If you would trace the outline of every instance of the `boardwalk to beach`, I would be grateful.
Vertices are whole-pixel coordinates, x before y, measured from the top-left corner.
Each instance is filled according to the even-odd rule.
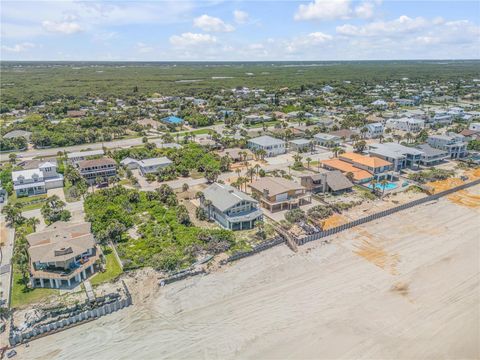
[[[22,345],[18,350],[21,359],[160,359],[301,358],[404,358],[479,358],[480,319],[479,258],[480,207],[468,206],[452,199],[444,198],[437,202],[419,206],[338,234],[330,244],[322,246],[317,241],[301,247],[295,254],[283,245],[237,262],[207,276],[192,278],[161,288],[152,288],[149,296],[139,299],[129,308],[87,324],[31,342],[29,349]],[[480,195],[480,185],[469,190],[472,194]]]

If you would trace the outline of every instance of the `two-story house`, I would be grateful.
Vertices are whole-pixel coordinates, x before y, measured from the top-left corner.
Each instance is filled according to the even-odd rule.
[[[285,141],[266,135],[248,140],[247,146],[254,152],[260,150],[264,150],[267,157],[272,157],[277,155],[286,153],[286,145]]]
[[[307,192],[305,187],[293,181],[287,179],[274,177],[264,177],[255,181],[249,185],[254,196],[260,200],[261,206],[268,209],[272,212],[282,210],[295,208],[311,202],[311,194]]]
[[[103,182],[108,181],[108,177],[113,177],[117,175],[116,163],[113,159],[109,158],[98,158],[100,159],[85,160],[78,162],[77,166],[80,173],[85,179],[89,184],[93,184],[97,182],[96,178],[101,178]]]
[[[101,157],[104,155],[104,151],[101,149],[97,150],[93,150],[77,152],[68,153],[67,156],[67,160],[72,164],[78,163],[78,162],[89,159],[90,158]]]
[[[393,164],[393,171],[399,171],[405,168],[414,168],[418,166],[422,158],[422,151],[414,148],[401,145],[397,143],[384,143],[380,144],[371,144],[369,147],[369,152],[370,156],[378,157],[387,161]]]
[[[432,135],[427,138],[427,142],[431,147],[442,150],[446,151],[451,159],[462,158],[467,155],[467,144],[459,138],[453,136],[445,135]]]
[[[203,197],[200,198],[200,206],[206,211],[208,218],[213,220],[225,229],[236,230],[241,230],[252,229],[257,221],[263,221],[263,213],[258,207],[258,202],[250,196],[229,185],[214,183],[203,191]]]
[[[79,223],[55,222],[42,231],[27,235],[29,260],[30,260],[30,283],[32,287],[69,288],[75,287],[88,277],[95,273],[95,263],[99,258],[99,250],[91,231],[90,223],[85,222]]]
[[[338,136],[324,133],[318,133],[314,135],[313,139],[317,145],[324,147],[332,147],[337,146],[341,143],[342,139]]]
[[[392,129],[399,130],[407,132],[418,132],[422,130],[425,126],[425,124],[424,120],[412,118],[404,117],[406,118],[394,119],[388,119],[385,126]]]
[[[382,123],[378,122],[374,123],[370,123],[364,126],[367,130],[366,134],[364,135],[368,138],[377,138],[383,135],[384,131],[384,127]]]
[[[324,169],[319,169],[318,173],[313,174],[303,175],[300,177],[301,181],[301,185],[305,187],[309,191],[313,193],[325,193],[329,192],[334,193],[339,193],[351,190],[354,184],[341,172],[336,170],[332,171]]]
[[[48,189],[59,188],[63,187],[63,175],[58,173],[57,172],[57,167],[56,163],[47,161],[40,164],[37,168],[25,170],[13,171],[12,176],[13,185],[17,196],[18,197],[37,195],[46,193]]]

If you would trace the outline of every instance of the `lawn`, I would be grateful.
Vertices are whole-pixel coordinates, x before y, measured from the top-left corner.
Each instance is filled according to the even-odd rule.
[[[11,293],[10,295],[11,297],[10,308],[21,308],[25,307],[30,304],[39,302],[44,299],[50,296],[59,294],[58,290],[46,288],[36,288],[32,289],[27,287],[23,282],[22,276],[20,272],[15,269],[15,265],[13,265],[13,277]]]
[[[123,271],[113,251],[110,247],[102,247],[103,253],[106,259],[106,271],[97,273],[94,277],[92,277],[90,281],[92,285],[98,285],[104,282],[107,282],[116,279]]]
[[[262,122],[249,125],[245,125],[245,127],[250,128],[262,128],[265,124],[265,126],[269,126],[269,127],[273,125],[280,124],[280,121],[276,120],[271,120],[273,121]]]
[[[45,202],[47,198],[47,195],[45,194],[38,195],[26,197],[22,197],[18,198],[14,192],[9,198],[9,203],[13,205],[18,203],[22,205],[22,211],[27,211],[41,208]]]
[[[200,129],[191,131],[179,132],[171,133],[172,136],[176,136],[177,134],[181,136],[188,135],[186,134],[193,135],[199,135],[210,134],[214,132],[213,130],[205,128],[206,129]]]

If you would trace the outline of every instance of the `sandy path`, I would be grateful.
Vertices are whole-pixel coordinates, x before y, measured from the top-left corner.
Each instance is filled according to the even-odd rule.
[[[437,203],[418,207],[341,234],[329,245],[321,246],[317,243],[301,247],[296,255],[283,246],[240,261],[225,269],[207,276],[194,278],[159,289],[155,297],[97,321],[32,342],[29,348],[21,347],[19,353],[21,359],[105,359],[280,358],[309,358],[456,359],[479,358],[480,320],[479,305],[479,231],[480,209],[457,205],[444,198]]]

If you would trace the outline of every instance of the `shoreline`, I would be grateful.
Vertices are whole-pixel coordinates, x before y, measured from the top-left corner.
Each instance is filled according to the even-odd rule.
[[[32,342],[29,348],[19,346],[17,350],[25,359],[68,358],[76,355],[91,358],[128,358],[133,355],[148,358],[223,358],[278,357],[297,358],[321,357],[325,358],[400,357],[478,357],[479,350],[475,340],[479,334],[478,309],[473,305],[479,301],[478,245],[475,240],[479,211],[442,198],[436,204],[419,206],[382,219],[335,235],[327,247],[316,241],[301,247],[296,255],[286,247],[277,247],[212,272],[208,276],[194,277],[160,288],[152,277],[133,281],[146,292],[131,307],[88,324]],[[480,192],[480,186],[475,186],[471,191]],[[435,313],[438,318],[430,318]]]

